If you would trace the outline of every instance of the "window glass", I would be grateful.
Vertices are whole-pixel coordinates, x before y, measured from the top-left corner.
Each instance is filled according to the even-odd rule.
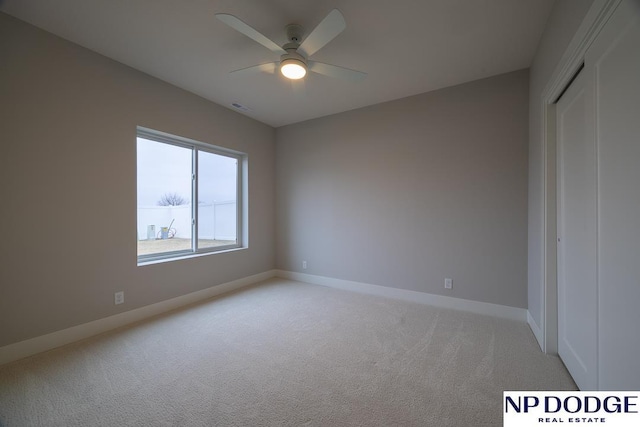
[[[205,151],[198,151],[198,248],[205,248],[228,245],[237,243],[237,159]]]

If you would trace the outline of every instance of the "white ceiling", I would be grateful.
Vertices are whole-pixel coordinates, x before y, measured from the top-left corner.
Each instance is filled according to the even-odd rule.
[[[104,55],[229,108],[234,102],[252,109],[246,115],[276,127],[421,93],[494,75],[529,67],[555,0],[182,0],[0,0],[0,10]],[[369,76],[362,82],[354,83],[311,73],[301,82],[294,83],[277,74],[229,75],[229,71],[278,59],[277,55],[217,20],[213,14],[223,12],[235,15],[282,46],[286,42],[285,25],[292,23],[302,24],[309,33],[332,8],[337,8],[345,15],[347,29],[312,57],[316,60],[366,72]]]

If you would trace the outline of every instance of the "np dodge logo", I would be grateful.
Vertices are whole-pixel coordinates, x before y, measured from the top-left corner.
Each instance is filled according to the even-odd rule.
[[[521,427],[566,424],[603,424],[610,427],[640,426],[640,392],[625,392],[621,391],[599,392],[581,392],[577,391],[569,392],[526,392],[504,391],[503,396],[503,418],[505,427]]]

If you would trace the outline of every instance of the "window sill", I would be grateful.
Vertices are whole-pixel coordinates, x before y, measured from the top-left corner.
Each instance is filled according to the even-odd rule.
[[[137,266],[145,266],[188,259],[201,257],[233,252],[241,251],[249,249],[247,247],[238,247],[218,251],[197,253],[192,253],[181,255],[177,255],[164,258],[151,259],[139,261],[137,262]]]

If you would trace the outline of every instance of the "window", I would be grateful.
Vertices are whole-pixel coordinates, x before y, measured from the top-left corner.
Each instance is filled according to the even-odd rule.
[[[242,170],[246,155],[230,150],[143,128],[138,128],[137,137],[137,248],[138,262],[173,258],[190,254],[213,252],[241,247],[242,241]]]

